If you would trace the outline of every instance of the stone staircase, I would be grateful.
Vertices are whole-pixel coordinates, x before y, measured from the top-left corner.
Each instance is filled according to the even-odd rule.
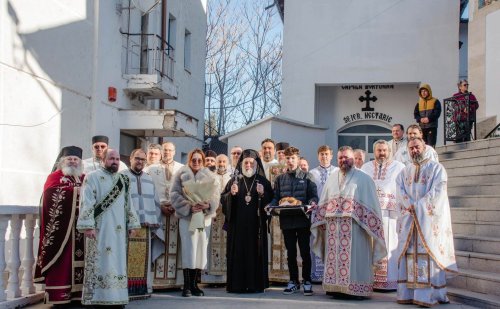
[[[448,176],[448,191],[451,209],[456,255],[460,275],[448,281],[449,291],[449,296],[457,301],[482,308],[500,308],[500,138],[496,138],[437,147],[440,162],[445,166]]]

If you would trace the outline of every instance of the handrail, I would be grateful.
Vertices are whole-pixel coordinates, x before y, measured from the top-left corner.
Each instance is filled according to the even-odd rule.
[[[130,33],[119,31],[122,35],[126,36],[126,43],[124,47],[126,55],[125,68],[125,74],[158,74],[162,77],[166,77],[173,81],[174,67],[174,53],[175,49],[163,38],[157,34],[149,33]]]
[[[498,123],[493,130],[492,130],[483,138],[486,139],[492,137],[492,134],[500,128],[500,123]]]

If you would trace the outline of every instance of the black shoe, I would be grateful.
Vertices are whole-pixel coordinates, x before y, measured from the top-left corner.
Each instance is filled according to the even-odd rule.
[[[193,296],[204,296],[204,292],[198,287],[197,277],[199,271],[201,274],[201,270],[197,269],[189,269],[190,273],[190,282],[191,282],[190,286],[191,292]]]
[[[182,294],[183,297],[191,297],[192,295],[192,293],[190,287],[191,283],[190,276],[190,269],[183,269],[184,283]]]
[[[312,296],[313,294],[312,285],[310,281],[304,281],[303,284],[303,294],[306,296]]]
[[[287,287],[283,292],[283,294],[288,295],[292,294],[300,290],[300,284],[298,282],[290,281],[289,280]]]

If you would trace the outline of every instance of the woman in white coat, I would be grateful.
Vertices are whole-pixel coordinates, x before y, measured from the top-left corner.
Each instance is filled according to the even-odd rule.
[[[171,202],[175,210],[176,216],[180,218],[179,223],[179,231],[181,242],[182,265],[184,278],[184,284],[182,296],[186,297],[193,296],[203,296],[204,292],[198,287],[196,279],[201,272],[201,269],[205,269],[207,265],[207,249],[209,238],[211,219],[215,212],[219,204],[220,197],[217,190],[206,200],[198,202],[193,202],[193,199],[187,194],[183,184],[190,183],[207,183],[207,186],[212,186],[216,183],[215,175],[209,169],[204,167],[205,156],[201,149],[196,148],[189,153],[188,158],[188,165],[184,166],[174,175],[170,191]],[[191,219],[193,215],[201,212],[204,216],[204,228],[190,228]]]

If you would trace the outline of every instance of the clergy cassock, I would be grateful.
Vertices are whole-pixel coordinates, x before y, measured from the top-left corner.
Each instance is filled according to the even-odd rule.
[[[156,229],[155,235],[152,239],[153,280],[153,289],[161,289],[177,287],[181,287],[183,283],[183,277],[181,265],[180,250],[181,252],[179,237],[179,219],[173,214],[169,216],[161,214],[160,228]],[[175,161],[169,165],[161,163],[147,166],[144,170],[152,177],[160,203],[170,203],[170,199],[169,192],[173,176],[183,165]]]
[[[311,227],[311,231],[314,237],[313,252],[322,258],[325,266],[323,278],[323,289],[327,292],[338,292],[358,296],[371,296],[373,289],[373,267],[387,255],[384,238],[383,223],[375,186],[373,181],[367,174],[353,167],[344,177],[339,170],[332,173],[324,186],[316,217]]]
[[[389,141],[389,143],[391,150],[391,154],[395,155],[400,149],[404,149],[407,148],[407,140],[404,136],[402,139],[398,140],[393,139]]]
[[[97,234],[95,239],[86,238],[84,289],[83,287],[82,304],[87,305],[119,305],[128,303],[127,254],[128,230],[140,228],[140,222],[137,213],[131,204],[130,187],[130,181],[128,177],[119,173],[111,173],[105,169],[101,168],[86,175],[82,189],[81,209],[77,224],[77,228],[81,231],[89,229],[95,229]]]
[[[79,200],[79,190],[84,177],[65,176],[61,170],[57,170],[49,175],[44,186],[40,222],[40,236],[38,256],[35,270],[34,283],[45,283],[45,303],[58,304],[68,303],[73,299],[81,299],[81,293],[83,285],[84,251],[84,235],[75,229],[78,216]]]
[[[371,177],[375,183],[381,210],[384,229],[384,237],[388,255],[376,265],[374,277],[374,289],[394,290],[397,289],[398,271],[398,267],[397,260],[399,256],[397,253],[398,241],[398,236],[396,228],[398,214],[396,198],[396,178],[405,166],[401,163],[393,160],[387,161],[381,164],[374,160],[364,164],[361,169]]]
[[[400,214],[398,230],[399,236],[399,256],[398,303],[412,303],[424,306],[431,306],[439,302],[447,302],[446,276],[452,276],[457,273],[450,210],[447,192],[447,175],[443,165],[428,159],[424,159],[419,166],[414,164],[406,167],[399,175],[397,179],[397,198]],[[409,210],[412,205],[415,211]]]
[[[402,163],[406,166],[410,165],[412,164],[412,160],[408,151],[408,147],[404,147],[399,149],[397,153],[396,152],[393,159]],[[434,148],[430,146],[426,145],[424,155],[423,154],[424,157],[436,162],[439,162],[438,155]]]
[[[207,270],[202,275],[201,282],[213,284],[222,283],[226,283],[226,273],[227,269],[226,262],[226,253],[227,233],[223,229],[225,217],[222,211],[222,207],[218,207],[215,216],[212,220],[210,235],[210,239],[208,247],[208,263]],[[226,185],[231,178],[231,174],[227,172],[223,174],[219,174],[215,171],[215,175],[218,181],[219,187],[219,194],[223,191]]]
[[[243,176],[230,180],[222,194],[221,198],[223,210],[228,223],[227,240],[227,291],[239,293],[244,292],[262,292],[265,288],[269,287],[268,266],[267,218],[264,208],[272,200],[273,192],[270,182],[265,178],[257,151],[249,150],[244,150],[237,167],[241,175],[241,163],[243,159],[250,156],[257,160],[259,166],[256,173],[252,178]],[[260,198],[255,188],[259,182],[264,186],[264,195]],[[231,195],[231,186],[235,181],[238,185],[238,192],[235,196]]]
[[[129,297],[134,298],[144,296],[152,292],[151,255],[151,236],[158,227],[161,219],[160,206],[158,196],[156,193],[152,178],[146,173],[142,171],[138,173],[130,169],[120,172],[130,178],[130,189],[133,207],[139,217],[141,228],[134,237],[129,237],[128,250],[128,279]]]
[[[330,174],[339,168],[332,165],[326,168],[321,166],[321,165],[309,171],[310,177],[311,175],[311,180],[315,183],[317,187],[318,197],[321,197],[322,192],[325,184]],[[322,282],[323,278],[324,266],[321,258],[316,255],[312,250],[311,252],[311,259],[312,263],[311,276],[311,280],[314,282]],[[317,211],[313,211],[311,215],[311,222],[315,222],[316,212]],[[314,239],[311,235],[311,246]]]

